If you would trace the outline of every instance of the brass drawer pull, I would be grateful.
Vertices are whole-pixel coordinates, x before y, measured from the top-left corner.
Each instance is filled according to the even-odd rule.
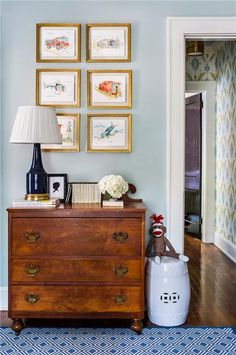
[[[124,232],[114,232],[113,235],[113,240],[114,238],[117,242],[121,243],[125,241],[127,238],[128,240],[128,233]]]
[[[31,304],[35,304],[40,298],[38,294],[26,294],[25,296],[25,300],[29,303]]]
[[[36,265],[30,264],[32,265],[26,266],[25,270],[28,275],[32,277],[36,276],[39,273],[40,269],[38,265]]]
[[[125,295],[115,295],[114,300],[116,304],[121,305],[125,303],[127,299],[127,296]]]
[[[36,232],[31,232],[29,233],[25,233],[25,238],[29,243],[33,243],[35,242],[40,238],[40,234]]]
[[[112,271],[114,271],[112,272],[116,274],[115,275],[119,277],[124,276],[127,272],[128,274],[128,267],[124,266],[115,266]]]

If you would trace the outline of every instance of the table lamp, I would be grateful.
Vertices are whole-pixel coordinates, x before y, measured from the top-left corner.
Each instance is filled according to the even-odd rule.
[[[25,199],[30,200],[43,200],[49,198],[48,191],[48,179],[47,174],[43,167],[41,156],[41,150],[40,145],[41,143],[52,144],[58,144],[62,143],[55,109],[36,106],[23,106],[18,108],[13,128],[10,139],[10,143],[29,143],[34,144],[32,164],[30,169],[26,176],[26,192]]]

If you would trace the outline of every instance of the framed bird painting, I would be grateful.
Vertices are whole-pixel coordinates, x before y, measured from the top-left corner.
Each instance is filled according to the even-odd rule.
[[[131,152],[132,147],[131,143],[132,137],[132,118],[131,114],[87,114],[87,152]]]

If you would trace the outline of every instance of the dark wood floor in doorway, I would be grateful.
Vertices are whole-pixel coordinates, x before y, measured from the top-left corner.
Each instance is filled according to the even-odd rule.
[[[190,260],[188,264],[191,282],[191,299],[189,316],[186,325],[203,326],[231,326],[236,327],[236,264],[227,257],[213,244],[204,244],[199,240],[189,236],[185,236],[185,253],[189,256]]]
[[[236,265],[217,248],[211,244],[203,244],[198,240],[189,236],[185,236],[185,254],[189,256],[190,260],[188,264],[191,282],[191,297],[190,310],[186,325],[195,326],[231,326],[236,328]],[[129,322],[120,320],[32,320],[28,320],[27,326],[53,326],[57,325],[66,326],[112,326],[128,326]],[[0,326],[11,326],[11,320],[7,317],[7,312],[1,312],[0,317]],[[150,325],[147,319],[146,326]]]

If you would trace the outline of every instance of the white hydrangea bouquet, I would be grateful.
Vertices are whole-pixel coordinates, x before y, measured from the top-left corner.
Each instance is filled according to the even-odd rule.
[[[124,194],[128,191],[129,187],[128,183],[124,180],[122,176],[118,175],[106,175],[100,180],[98,184],[100,192],[104,195],[103,202],[103,206],[119,206],[123,207],[123,201],[121,200],[116,200],[121,198],[123,194]]]

